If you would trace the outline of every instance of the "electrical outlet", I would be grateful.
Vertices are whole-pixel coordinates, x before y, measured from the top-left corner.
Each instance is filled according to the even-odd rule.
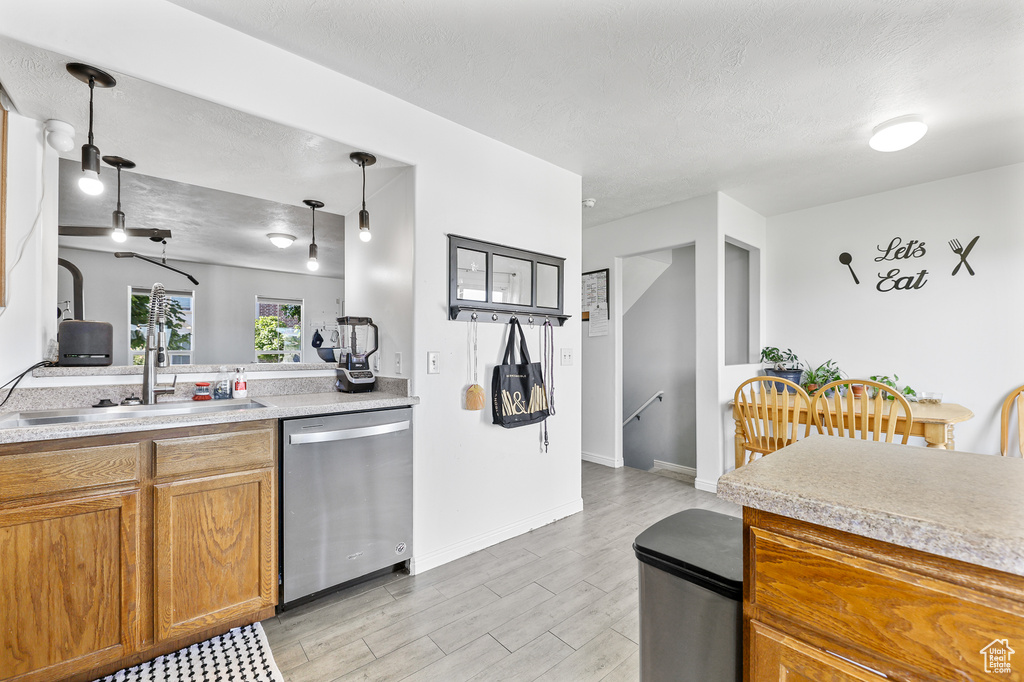
[[[561,360],[560,364],[563,366],[573,366],[573,348],[561,348]]]
[[[372,367],[373,371],[379,373],[380,371],[380,353],[374,353],[372,363]]]
[[[399,352],[395,352],[395,373],[399,376],[402,372],[402,354]]]
[[[427,354],[427,374],[440,374],[439,361],[439,352],[435,351],[429,351]]]

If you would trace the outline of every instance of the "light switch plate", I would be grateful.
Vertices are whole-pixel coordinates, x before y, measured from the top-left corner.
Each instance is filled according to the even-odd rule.
[[[573,366],[573,348],[560,348],[561,356],[561,360],[560,364],[563,366]]]
[[[439,361],[439,351],[427,351],[427,374],[440,374]]]

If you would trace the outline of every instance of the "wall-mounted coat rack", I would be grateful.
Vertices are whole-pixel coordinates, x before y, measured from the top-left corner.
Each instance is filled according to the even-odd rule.
[[[564,314],[525,312],[510,310],[500,310],[492,308],[457,305],[453,305],[450,309],[449,319],[463,321],[475,320],[481,322],[507,324],[512,317],[517,317],[521,324],[543,324],[544,320],[549,320],[554,324],[561,326],[572,316]]]

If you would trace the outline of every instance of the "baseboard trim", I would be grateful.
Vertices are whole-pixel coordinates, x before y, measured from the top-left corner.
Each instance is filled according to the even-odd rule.
[[[696,478],[696,468],[658,460],[654,460],[654,468],[660,468]]]
[[[570,503],[565,504],[497,529],[413,558],[410,562],[410,572],[414,574],[434,568],[529,531],[582,511],[584,503],[581,498]]]
[[[624,466],[624,463],[622,459],[617,459],[603,455],[591,453],[585,451],[581,451],[581,460],[614,468],[620,468]]]
[[[699,490],[715,493],[717,493],[717,481],[709,481],[697,478],[694,484],[695,488]]]

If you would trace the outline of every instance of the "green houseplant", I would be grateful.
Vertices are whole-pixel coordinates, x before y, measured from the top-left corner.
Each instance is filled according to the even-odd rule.
[[[801,361],[791,349],[781,350],[776,347],[764,347],[761,352],[761,361],[764,366],[765,374],[788,380],[800,386],[803,371]],[[775,386],[777,391],[782,392],[785,385],[776,382]]]
[[[822,386],[833,381],[836,381],[842,378],[842,371],[831,358],[817,367],[812,369],[809,364],[804,374],[804,382],[802,385],[809,395],[812,395]],[[827,395],[832,393],[834,389],[830,389]]]
[[[891,388],[895,392],[901,393],[907,400],[916,401],[917,392],[908,385],[901,389],[896,385],[900,378],[894,373],[892,379],[887,375],[872,375],[870,379]],[[886,395],[886,400],[894,400],[893,395]]]

